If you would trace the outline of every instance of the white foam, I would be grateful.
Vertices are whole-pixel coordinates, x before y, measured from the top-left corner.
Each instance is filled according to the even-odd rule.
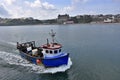
[[[5,42],[14,46],[16,46],[17,43],[13,42]]]
[[[51,73],[64,72],[69,69],[70,69],[70,68],[72,64],[72,62],[70,58],[69,57],[68,64],[69,65],[63,65],[58,67],[50,68],[46,68],[43,73]]]
[[[4,40],[0,40],[0,42],[2,42],[8,44],[15,46],[16,46],[17,43],[13,42],[9,42]]]
[[[23,59],[19,56],[16,54],[6,52],[2,51],[0,51],[0,58],[1,58],[7,62],[7,63],[12,64],[20,65],[24,64],[28,64],[29,62],[27,60]]]
[[[20,58],[22,57],[17,54],[11,53],[10,53],[2,51],[0,51],[0,58],[1,58],[5,61],[10,64],[19,65],[27,67],[25,68],[29,67],[29,69],[31,72],[40,73],[50,73],[63,72],[67,70],[71,67],[72,63],[71,59],[69,57],[68,65],[63,65],[58,67],[50,68],[45,68],[44,66],[40,66],[33,64],[30,63],[26,60],[22,58]]]

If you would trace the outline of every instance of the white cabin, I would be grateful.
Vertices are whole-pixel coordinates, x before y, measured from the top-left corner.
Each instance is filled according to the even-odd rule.
[[[42,46],[43,51],[41,52],[43,53],[45,57],[51,57],[56,56],[61,54],[62,45],[57,43],[53,43],[49,44],[46,44]]]

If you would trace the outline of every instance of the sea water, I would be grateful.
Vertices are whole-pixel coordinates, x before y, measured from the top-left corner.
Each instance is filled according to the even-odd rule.
[[[71,25],[37,25],[17,26],[0,26],[0,80],[120,80],[120,29],[120,24],[75,24]],[[56,41],[63,44],[63,51],[66,52],[70,53],[69,65],[65,66],[61,66],[57,68],[46,68],[29,63],[28,61],[20,57],[18,50],[16,48],[16,42],[36,41],[36,46],[39,46],[47,42],[46,39],[48,38],[51,42],[51,39],[49,35],[49,33],[52,28],[56,33]]]

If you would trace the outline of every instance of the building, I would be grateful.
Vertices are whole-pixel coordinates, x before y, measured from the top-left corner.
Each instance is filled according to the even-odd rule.
[[[112,19],[106,18],[108,19],[104,19],[104,23],[111,23],[112,21]]]
[[[116,17],[112,16],[109,18],[104,19],[104,23],[110,23],[115,22],[115,18]]]
[[[74,21],[67,21],[62,24],[74,24]]]
[[[69,15],[67,14],[63,15],[59,15],[58,14],[57,23],[62,24],[65,22],[67,22],[69,19]]]

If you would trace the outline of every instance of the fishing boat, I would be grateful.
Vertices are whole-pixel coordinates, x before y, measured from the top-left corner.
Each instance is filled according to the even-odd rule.
[[[69,54],[70,53],[62,52],[62,45],[59,43],[55,42],[55,37],[56,33],[51,30],[51,33],[49,33],[52,38],[52,42],[50,44],[48,39],[47,38],[47,43],[42,45],[38,47],[36,47],[35,42],[36,41],[33,41],[22,43],[17,42],[17,49],[19,50],[21,57],[22,57],[27,60],[34,64],[38,65],[42,65],[46,67],[57,67],[62,65],[66,65],[68,64]]]

